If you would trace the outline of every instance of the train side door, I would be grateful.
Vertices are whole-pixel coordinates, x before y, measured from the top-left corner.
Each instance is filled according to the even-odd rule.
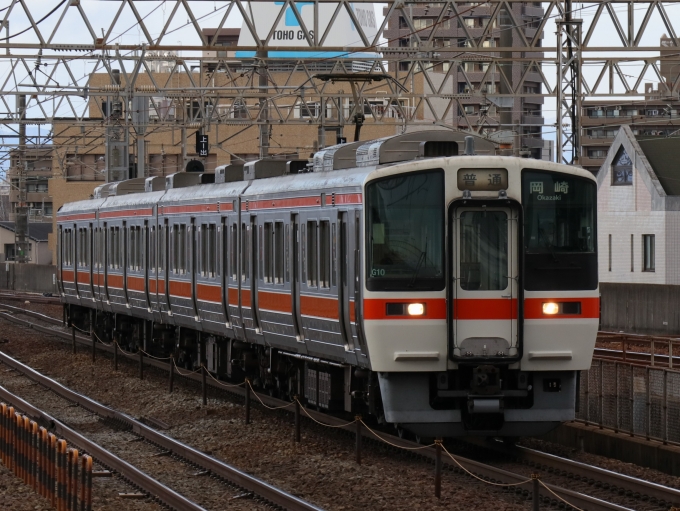
[[[452,209],[451,223],[453,227],[450,246],[453,257],[453,309],[450,316],[452,320],[453,358],[467,360],[510,359],[517,356],[519,347],[518,320],[519,293],[518,284],[518,211],[514,208],[482,204],[478,207],[461,207]]]
[[[350,251],[349,236],[348,211],[341,211],[338,216],[338,221],[337,244],[334,246],[338,253],[337,262],[339,279],[338,288],[340,311],[340,322],[341,330],[345,339],[347,351],[354,350],[354,334],[352,329],[351,320],[353,313],[352,309],[354,305],[350,291],[350,262],[354,259]],[[333,254],[333,261],[336,262],[336,254]]]
[[[231,327],[232,323],[229,307],[229,301],[228,291],[231,268],[230,265],[231,260],[230,251],[235,249],[230,246],[230,230],[228,218],[226,216],[221,218],[219,242],[219,252],[217,264],[220,264],[220,277],[222,308],[222,313],[227,327]]]
[[[306,347],[302,325],[302,321],[300,309],[300,290],[301,268],[300,233],[300,225],[299,214],[293,213],[291,216],[291,237],[290,246],[292,247],[290,253],[291,277],[291,287],[293,318],[294,329],[299,350],[306,352]]]
[[[90,289],[91,297],[95,297],[94,275],[95,257],[95,230],[91,222],[89,225],[87,240],[88,248],[87,254],[88,258],[89,274]]]
[[[191,301],[193,309],[194,317],[198,317],[197,290],[197,281],[198,263],[197,259],[199,242],[200,243],[198,227],[196,220],[192,216],[189,228],[191,232],[189,238],[191,241],[190,254],[191,260],[189,264],[191,283]]]

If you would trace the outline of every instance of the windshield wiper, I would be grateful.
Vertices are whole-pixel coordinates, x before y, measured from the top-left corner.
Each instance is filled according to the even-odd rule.
[[[544,240],[546,248],[548,248],[553,259],[555,263],[560,263],[560,261],[557,257],[555,252],[554,252],[552,243],[550,243],[547,237],[544,232],[544,231],[539,230],[539,236]]]
[[[427,252],[427,237],[425,243],[425,250],[421,252],[412,278],[408,285],[409,288],[413,287],[417,278],[419,272],[422,266],[425,261]]]

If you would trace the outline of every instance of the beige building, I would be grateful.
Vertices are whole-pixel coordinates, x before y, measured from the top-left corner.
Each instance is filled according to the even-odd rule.
[[[46,222],[38,222],[34,223],[29,223],[28,233],[29,243],[29,264],[53,264],[52,250],[48,247],[48,237],[52,232],[53,224]],[[0,222],[0,262],[13,262],[16,256],[15,249],[15,239],[14,222]]]
[[[52,156],[52,175],[48,192],[56,212],[64,203],[89,198],[95,187],[105,182],[105,136],[110,114],[119,108],[123,109],[119,122],[129,131],[130,162],[144,158],[147,176],[165,176],[184,170],[188,160],[201,159],[207,172],[213,172],[216,166],[237,161],[250,161],[260,158],[260,127],[250,121],[258,117],[259,99],[255,88],[242,99],[221,98],[215,106],[179,97],[160,97],[147,92],[154,89],[153,82],[147,74],[140,74],[135,88],[149,97],[149,120],[145,136],[145,154],[137,154],[137,141],[126,100],[119,97],[91,97],[89,101],[89,126],[84,129],[65,120],[54,123],[54,150]],[[269,102],[269,154],[305,158],[311,157],[320,146],[334,145],[339,134],[352,141],[355,127],[351,124],[343,126],[342,113],[346,118],[353,108],[350,84],[345,82],[327,83],[324,91],[339,95],[325,104],[325,129],[320,131],[316,122],[322,107],[311,91],[303,104],[296,100],[298,94],[284,95]],[[387,112],[383,119],[384,124],[374,124],[371,109],[364,108],[366,119],[361,131],[360,140],[368,140],[396,134],[402,131],[403,121],[398,115]],[[195,83],[207,80],[212,86],[223,87],[248,84],[249,77],[231,73],[239,63],[231,62],[229,72],[217,65],[211,72],[192,70],[192,77]],[[164,65],[157,59],[152,68],[154,81],[180,89],[193,87],[187,73],[168,73],[173,67]],[[283,63],[279,66],[271,66],[269,73],[275,82],[300,86],[310,78],[305,72],[293,72]],[[199,158],[195,150],[196,132],[204,126],[202,133],[209,137],[209,153],[207,157]],[[111,79],[107,73],[91,75],[90,82],[91,87],[110,85]],[[372,106],[379,102],[389,109],[384,92],[376,91],[370,101]],[[423,80],[417,77],[414,81],[417,94],[422,91]],[[183,152],[183,131],[181,126],[192,126],[186,128],[186,152]],[[229,32],[223,44],[227,46],[236,34]],[[50,247],[56,255],[56,241],[50,235]],[[125,77],[121,76],[121,87],[125,88]]]
[[[10,220],[14,222],[14,214],[19,201],[19,192],[22,176],[26,190],[26,200],[29,211],[29,221],[51,221],[53,213],[53,204],[48,192],[48,182],[52,174],[52,146],[29,146],[24,152],[16,149],[10,151],[10,166],[7,173],[7,180],[9,184],[9,208],[8,215]]]

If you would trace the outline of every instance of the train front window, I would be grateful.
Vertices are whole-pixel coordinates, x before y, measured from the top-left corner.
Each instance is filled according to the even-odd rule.
[[[366,187],[367,243],[367,288],[372,291],[440,290],[444,288],[444,172],[439,170],[387,177],[371,182]]]
[[[522,199],[524,210],[524,242],[526,258],[526,288],[532,290],[594,289],[597,285],[596,224],[595,212],[596,204],[596,184],[591,180],[567,174],[543,171],[525,170],[522,175]]]

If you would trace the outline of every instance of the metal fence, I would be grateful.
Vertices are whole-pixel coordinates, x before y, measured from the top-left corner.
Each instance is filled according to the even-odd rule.
[[[579,407],[575,417],[579,420],[650,439],[656,439],[665,442],[680,443],[680,371],[661,367],[635,365],[625,362],[610,361],[594,359],[590,369],[581,372],[579,395]]]

